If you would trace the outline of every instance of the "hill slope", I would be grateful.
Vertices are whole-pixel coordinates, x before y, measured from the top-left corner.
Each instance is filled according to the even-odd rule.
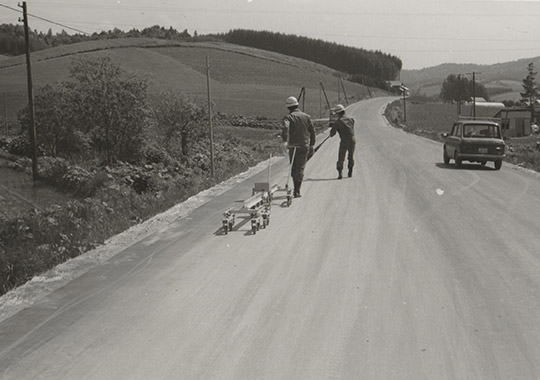
[[[444,64],[419,70],[403,70],[401,74],[401,79],[407,86],[424,94],[429,96],[436,95],[440,92],[440,86],[449,74],[464,74],[475,72],[479,74],[475,78],[488,88],[497,89],[497,94],[492,96],[492,100],[519,99],[519,93],[522,89],[521,85],[522,79],[526,77],[528,64],[532,62],[536,68],[540,68],[540,57],[534,57],[508,62],[489,65],[461,64]]]
[[[327,67],[305,60],[271,52],[231,44],[214,42],[187,43],[154,39],[129,39],[92,41],[58,47],[35,52],[32,56],[32,68],[35,87],[68,79],[70,66],[73,59],[88,56],[108,55],[126,71],[148,79],[150,91],[178,90],[206,100],[206,56],[210,63],[212,97],[217,112],[248,114],[275,118],[284,114],[284,98],[290,95],[298,95],[302,87],[306,88],[306,111],[315,116],[324,115],[324,99],[321,94],[319,83],[324,83],[331,104],[338,102],[338,77],[340,73]],[[0,79],[8,104],[8,118],[14,119],[17,111],[26,104],[26,69],[23,55],[0,61]],[[368,90],[360,84],[344,81],[348,99],[359,99],[367,96]],[[345,102],[343,92],[340,88],[340,101]]]

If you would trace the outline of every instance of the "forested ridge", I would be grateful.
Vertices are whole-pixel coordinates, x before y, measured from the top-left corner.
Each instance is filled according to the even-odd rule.
[[[196,30],[191,36],[187,30],[180,32],[173,28],[166,28],[156,25],[142,30],[132,29],[126,32],[116,28],[112,30],[90,34],[70,34],[63,30],[55,34],[50,30],[46,33],[35,31],[29,33],[31,52],[56,46],[101,39],[135,38],[142,37],[186,41],[220,40],[231,43],[271,51],[312,61],[348,74],[349,80],[375,87],[385,88],[387,81],[397,78],[402,67],[402,63],[399,58],[379,51],[372,51],[305,37],[265,31],[257,31],[237,29],[224,34],[210,35],[197,35]],[[22,25],[2,24],[0,28],[0,55],[10,56],[24,54],[25,50],[24,30]]]
[[[46,33],[36,31],[29,31],[30,46],[31,51],[35,51],[57,46],[87,41],[95,40],[125,38],[137,38],[142,37],[168,39],[169,40],[188,40],[193,37],[185,30],[180,32],[172,28],[166,28],[156,25],[142,30],[132,29],[126,32],[116,28],[112,30],[95,33],[89,35],[76,33],[77,34],[70,34],[63,30],[59,33],[53,34],[51,29]],[[0,24],[0,54],[10,56],[24,54],[25,50],[25,46],[24,29],[22,25]]]
[[[402,61],[397,57],[378,51],[371,51],[316,39],[287,34],[264,31],[257,31],[237,29],[217,36],[228,42],[276,52],[312,61],[349,74],[349,79],[356,82],[383,88],[386,86],[386,81],[396,79],[402,67]]]

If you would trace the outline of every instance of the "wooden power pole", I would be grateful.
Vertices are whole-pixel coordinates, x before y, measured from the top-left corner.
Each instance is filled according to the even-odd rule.
[[[476,74],[474,71],[472,74],[473,88],[472,87],[473,98],[473,118],[477,117],[476,116],[476,83],[475,85],[476,79],[475,81]]]
[[[208,107],[209,126],[210,144],[210,148],[211,170],[211,175],[213,179],[215,173],[214,160],[214,140],[213,136],[212,105],[211,99],[210,78],[210,69],[209,58],[210,57],[206,56],[207,80]]]
[[[32,167],[33,181],[37,180],[38,176],[37,162],[36,141],[35,116],[33,97],[33,91],[32,78],[30,54],[30,47],[28,25],[28,19],[26,2],[24,0],[22,3],[24,29],[26,49],[27,82],[28,96],[28,102],[30,122],[29,134],[30,134],[32,161]]]

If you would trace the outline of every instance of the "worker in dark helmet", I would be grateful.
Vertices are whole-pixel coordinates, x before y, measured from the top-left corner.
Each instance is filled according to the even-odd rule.
[[[337,132],[340,137],[340,142],[336,167],[338,172],[338,180],[343,178],[342,173],[344,166],[345,155],[348,154],[348,176],[352,178],[354,163],[354,153],[356,144],[354,130],[354,119],[345,115],[345,107],[339,103],[333,110],[334,116],[330,122],[331,131],[330,132],[330,136],[334,136]]]
[[[313,153],[313,147],[315,143],[315,134],[313,124],[310,116],[298,109],[299,104],[296,98],[292,96],[286,99],[286,106],[289,110],[289,114],[283,118],[282,139],[287,142],[289,154],[289,160],[292,164],[291,175],[293,180],[294,190],[293,195],[295,198],[302,197],[300,192],[304,174],[304,170],[307,160]]]

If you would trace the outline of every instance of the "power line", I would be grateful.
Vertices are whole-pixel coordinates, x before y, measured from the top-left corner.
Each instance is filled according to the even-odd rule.
[[[67,25],[56,22],[52,20],[28,13],[27,12],[27,16],[31,16],[31,17],[53,24],[71,30],[84,34],[88,35],[90,33],[71,27]],[[22,11],[18,9],[11,7],[7,5],[3,4],[0,3],[0,7],[6,8],[14,11],[20,13],[22,13]]]
[[[332,16],[341,16],[367,17],[378,16],[387,17],[391,16],[408,17],[464,17],[539,17],[540,13],[536,12],[495,12],[487,13],[485,8],[480,11],[467,11],[439,12],[433,11],[411,12],[389,11],[347,11],[325,10],[316,10],[302,9],[302,15],[316,15],[325,17]],[[106,9],[120,11],[166,12],[218,13],[239,14],[291,14],[290,10],[262,9],[240,9],[218,8],[211,9],[205,8],[174,6],[133,6],[115,5],[75,4],[59,1],[46,1],[40,2],[34,1],[33,4],[37,6],[45,5],[48,6],[59,6],[73,8]]]
[[[18,9],[2,4],[0,4],[0,7],[2,7],[15,11],[19,13],[22,13],[22,11]]]
[[[28,14],[28,16],[30,16],[34,18],[39,19],[46,22],[65,28],[84,34],[89,35],[90,33],[68,26],[64,24],[59,23],[45,18],[31,14]]]

